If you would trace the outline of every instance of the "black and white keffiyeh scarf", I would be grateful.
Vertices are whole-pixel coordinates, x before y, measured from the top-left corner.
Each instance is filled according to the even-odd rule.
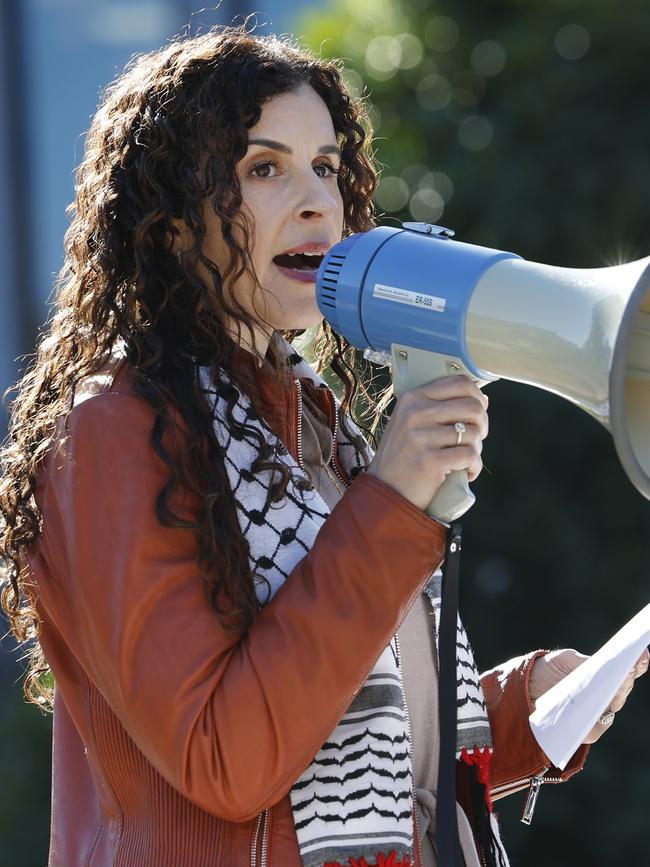
[[[366,867],[409,867],[414,864],[412,811],[414,791],[409,728],[396,637],[392,637],[346,712],[289,793],[303,867]],[[330,510],[310,482],[308,475],[267,424],[256,414],[248,397],[239,391],[232,415],[242,426],[259,431],[273,450],[274,458],[289,467],[290,479],[282,505],[266,503],[271,471],[250,472],[259,450],[254,437],[233,433],[226,422],[226,392],[235,387],[223,372],[225,387],[215,388],[205,367],[199,371],[201,385],[213,409],[215,434],[221,446],[242,532],[250,545],[250,564],[254,575],[267,579],[256,584],[260,605],[269,601],[312,545]],[[481,767],[484,774],[493,745],[479,676],[465,631],[458,619],[457,638],[457,757]],[[368,446],[363,455],[339,427],[337,438],[338,457],[351,479],[366,466],[373,454]],[[296,378],[307,378],[320,387],[327,387],[313,369],[296,354],[292,346],[275,334],[276,345]],[[438,633],[440,613],[440,571],[431,576],[425,589],[432,600]],[[362,436],[349,418],[349,429]],[[295,485],[301,478],[310,484]]]

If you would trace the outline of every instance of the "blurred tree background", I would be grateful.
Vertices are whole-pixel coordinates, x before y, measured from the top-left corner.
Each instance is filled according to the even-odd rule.
[[[409,219],[439,222],[454,229],[462,241],[512,250],[531,260],[573,267],[609,265],[648,255],[647,198],[650,185],[647,51],[650,44],[650,10],[643,0],[482,0],[337,0],[330,7],[302,15],[292,29],[298,38],[327,55],[345,59],[350,87],[369,96],[383,171],[377,199],[381,222]],[[464,520],[462,610],[482,669],[532,648],[571,646],[590,653],[648,600],[650,506],[631,486],[618,463],[610,436],[587,416],[557,398],[535,389],[501,381],[489,387],[492,429],[484,451],[485,470],[474,486],[478,502]],[[650,680],[642,679],[611,730],[592,751],[585,772],[567,785],[543,787],[532,827],[520,825],[521,794],[497,803],[513,865],[650,865],[646,779],[650,769],[650,747],[646,738],[650,708]],[[0,867],[37,867],[44,864],[49,824],[50,719],[21,703],[18,682],[14,700],[0,703],[3,749],[0,755]],[[15,660],[4,653],[0,662],[18,676]]]
[[[650,124],[647,53],[650,42],[650,9],[643,0],[547,0],[533,3],[526,0],[338,0],[326,10],[303,15],[294,33],[326,56],[345,58],[349,86],[369,99],[382,175],[377,197],[381,223],[421,219],[451,227],[462,241],[515,251],[529,260],[570,267],[600,267],[649,255],[648,214]],[[650,599],[650,506],[626,480],[608,433],[582,412],[546,392],[501,381],[489,387],[491,427],[484,454],[485,470],[474,486],[478,502],[464,519],[462,610],[481,668],[534,648],[573,646],[589,654]],[[522,794],[497,802],[513,865],[564,865],[649,864],[648,809],[650,682],[641,679],[613,728],[592,750],[585,772],[564,786],[543,787],[531,828],[519,824]]]

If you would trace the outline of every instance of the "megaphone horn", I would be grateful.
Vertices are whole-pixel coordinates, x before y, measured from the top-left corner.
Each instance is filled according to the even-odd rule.
[[[454,372],[464,372],[481,384],[500,378],[534,385],[561,396],[585,410],[611,431],[620,461],[634,486],[650,500],[650,257],[622,265],[591,269],[573,269],[528,262],[515,254],[454,241],[450,230],[424,223],[405,223],[402,228],[380,227],[350,237],[331,248],[319,267],[316,289],[319,308],[332,327],[373,359],[391,360],[396,394]],[[451,473],[427,511],[444,522],[454,520],[475,502],[464,474]]]

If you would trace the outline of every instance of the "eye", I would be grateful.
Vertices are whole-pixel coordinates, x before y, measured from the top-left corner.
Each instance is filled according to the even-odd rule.
[[[277,162],[271,160],[267,160],[254,165],[252,169],[251,168],[250,174],[258,178],[268,178],[275,177],[277,173],[273,175],[272,171],[277,168]]]
[[[318,176],[322,178],[335,176],[340,172],[334,165],[329,162],[325,162],[314,165],[314,170]],[[325,169],[327,171],[321,172],[317,170]]]

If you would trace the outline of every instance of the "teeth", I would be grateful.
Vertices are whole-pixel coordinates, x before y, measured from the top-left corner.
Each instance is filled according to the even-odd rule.
[[[287,253],[286,255],[292,256],[292,257],[297,255],[314,256],[322,256],[322,254],[321,253],[313,252],[306,252],[306,251],[301,254],[297,253]]]

